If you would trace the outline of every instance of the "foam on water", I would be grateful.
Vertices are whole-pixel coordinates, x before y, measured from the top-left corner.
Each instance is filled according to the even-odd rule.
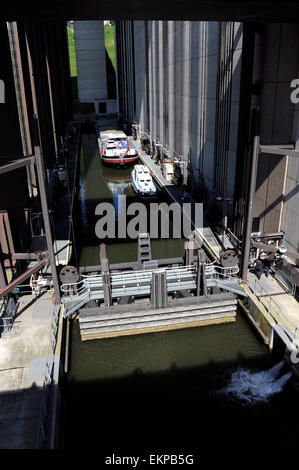
[[[267,402],[271,396],[282,391],[286,382],[290,379],[292,372],[287,373],[278,378],[280,372],[284,364],[284,360],[277,364],[267,371],[253,372],[247,369],[241,368],[232,373],[231,380],[229,384],[218,392],[219,393],[227,394],[227,395],[231,394],[238,399],[250,404],[261,402]]]

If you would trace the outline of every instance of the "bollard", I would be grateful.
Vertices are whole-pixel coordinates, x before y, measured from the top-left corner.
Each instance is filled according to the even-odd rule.
[[[168,303],[167,282],[166,270],[161,271],[152,271],[151,296],[151,301],[153,308],[167,307]]]

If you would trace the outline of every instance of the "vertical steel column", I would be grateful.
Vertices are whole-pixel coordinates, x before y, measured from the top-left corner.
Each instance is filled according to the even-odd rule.
[[[106,245],[102,243],[100,246],[100,255],[101,263],[102,275],[104,294],[104,298],[105,306],[110,306],[112,305],[112,301],[111,282],[109,268],[109,263],[106,254]]]
[[[7,283],[7,279],[4,264],[2,257],[1,242],[0,244],[0,289],[2,289],[6,287],[8,282]]]
[[[28,111],[23,70],[23,63],[21,54],[19,34],[17,22],[10,22],[8,25],[12,58],[14,67],[14,72],[16,88],[16,96],[18,104],[20,129],[22,142],[24,156],[32,154],[30,130],[28,115]],[[26,165],[28,185],[30,197],[34,196],[34,187],[36,184],[34,170],[34,164]]]
[[[201,255],[201,251],[199,248],[197,251],[198,256],[197,261],[197,290],[196,295],[199,296],[200,296],[201,292],[201,284],[202,282],[201,273],[202,267],[201,269],[202,261],[203,261]]]
[[[261,109],[257,108],[252,111],[252,127],[251,125],[252,133],[252,144],[251,157],[250,174],[248,195],[247,202],[246,213],[245,228],[243,236],[241,254],[241,277],[243,281],[247,281],[248,264],[249,260],[250,248],[250,241],[252,226],[253,213],[255,190],[256,186],[257,168],[258,158],[259,152],[260,114],[260,110]]]
[[[152,307],[156,309],[157,308],[163,308],[167,307],[168,303],[167,279],[165,270],[156,272],[154,271],[152,272],[151,293],[151,299]]]
[[[202,270],[201,274],[202,276],[202,287],[203,295],[207,296],[208,295],[207,284],[206,274],[205,267],[206,262],[202,262],[201,266]]]
[[[192,265],[193,263],[193,258],[194,248],[195,238],[194,234],[190,234],[187,241],[185,243],[185,265],[188,266]]]
[[[34,148],[34,152],[36,159],[37,174],[38,176],[39,190],[42,208],[44,224],[46,235],[47,245],[49,256],[50,263],[56,303],[60,303],[60,292],[58,279],[57,274],[55,256],[53,246],[53,242],[50,222],[48,204],[47,199],[47,195],[45,185],[43,163],[40,148],[38,134],[38,126],[37,117],[35,114],[33,117],[33,132]]]

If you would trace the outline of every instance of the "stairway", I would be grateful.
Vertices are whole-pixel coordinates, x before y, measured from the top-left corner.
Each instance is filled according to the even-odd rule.
[[[138,236],[138,261],[141,265],[144,261],[145,262],[151,261],[152,257],[151,254],[151,250],[150,237],[148,233],[140,233]]]

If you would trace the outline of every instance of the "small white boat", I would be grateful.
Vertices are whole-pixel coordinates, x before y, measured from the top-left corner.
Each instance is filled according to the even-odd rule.
[[[140,197],[145,198],[153,198],[158,196],[157,188],[153,181],[153,179],[148,168],[144,165],[138,165],[135,165],[131,173],[132,181],[132,185],[135,191]]]

